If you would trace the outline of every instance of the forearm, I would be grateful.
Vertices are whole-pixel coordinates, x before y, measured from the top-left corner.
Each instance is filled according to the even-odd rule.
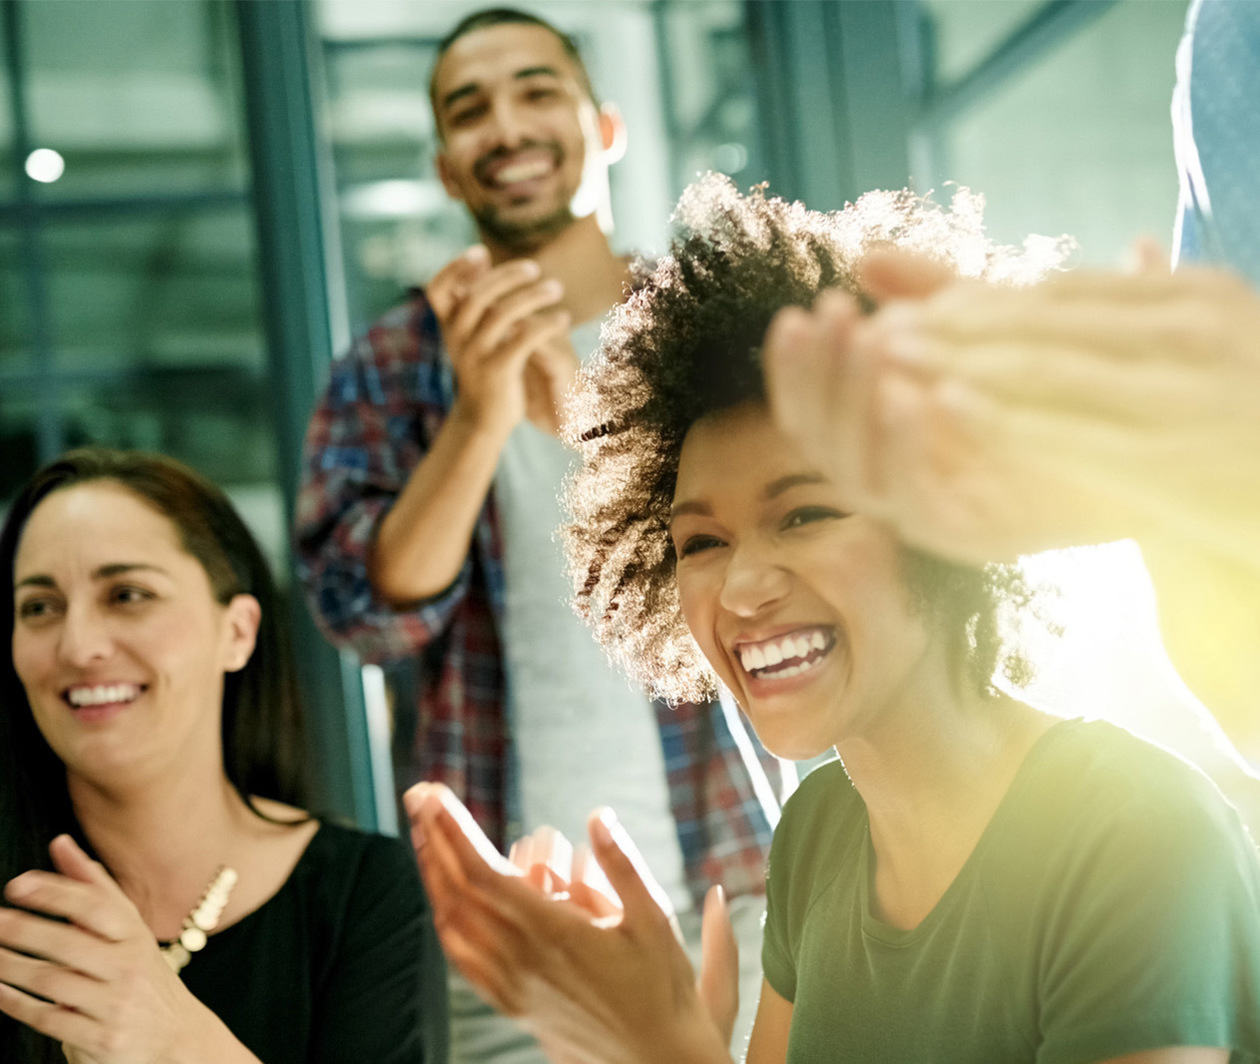
[[[1253,709],[1260,683],[1260,568],[1217,557],[1195,546],[1147,538],[1140,544],[1156,590],[1161,631],[1171,660],[1195,695],[1206,705],[1244,756],[1253,761],[1260,760],[1260,724]]]
[[[475,525],[492,481],[507,432],[500,428],[487,427],[461,415],[457,405],[435,437],[431,449],[419,463],[380,526],[370,560],[370,575],[374,587],[381,596],[396,603],[412,602],[437,595],[454,581],[465,561]]]
[[[165,1060],[164,1064],[263,1064],[260,1060],[239,1041],[222,1021],[209,1009],[202,1006],[196,1020],[185,1030],[186,1036]]]

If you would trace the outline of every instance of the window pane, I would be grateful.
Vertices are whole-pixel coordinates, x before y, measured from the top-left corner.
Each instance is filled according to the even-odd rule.
[[[239,188],[245,185],[245,163],[239,132],[235,44],[226,4],[82,0],[58,0],[54,3],[26,2],[19,4],[26,67],[30,133],[34,146],[57,150],[65,159],[64,175],[54,182],[37,186],[40,198],[167,195],[204,189]]]
[[[0,300],[0,372],[15,366],[27,367],[30,360],[30,329],[27,284],[23,266],[25,258],[22,252],[22,240],[18,230],[0,226],[0,292],[5,294]]]
[[[42,233],[56,361],[59,371],[141,370],[153,373],[229,369],[260,373],[266,361],[259,325],[251,221],[244,204],[234,207],[171,211],[152,215],[50,225]]]
[[[1168,240],[1178,194],[1168,107],[1174,80],[1173,58],[1184,19],[1184,4],[1122,0],[994,91],[942,131],[946,169],[932,177],[936,185],[949,178],[986,194],[989,230],[999,239],[1016,242],[1028,233],[1071,233],[1081,242],[1079,261],[1115,265],[1132,239],[1144,232]],[[935,7],[959,21],[965,11],[977,27],[1003,5],[953,0]]]

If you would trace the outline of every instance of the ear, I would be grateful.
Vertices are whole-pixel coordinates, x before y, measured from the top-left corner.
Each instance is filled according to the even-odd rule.
[[[607,103],[600,106],[598,114],[598,123],[601,145],[604,153],[606,165],[611,165],[621,160],[625,155],[627,143],[627,132],[624,120],[619,109],[615,104]]]
[[[254,596],[246,594],[236,594],[226,606],[224,619],[227,629],[223,667],[225,671],[234,672],[241,670],[248,662],[254,650],[261,619],[261,606]]]
[[[446,192],[451,198],[462,202],[463,198],[446,157],[442,151],[435,156],[435,168],[438,176]]]

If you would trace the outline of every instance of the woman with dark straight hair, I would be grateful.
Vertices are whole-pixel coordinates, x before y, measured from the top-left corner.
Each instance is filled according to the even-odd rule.
[[[95,448],[72,451],[38,472],[17,495],[0,538],[5,644],[13,651],[0,665],[0,932],[0,1014],[0,1061],[135,1064],[173,1060],[278,1064],[366,1059],[410,1064],[444,1059],[443,965],[412,859],[401,844],[318,820],[309,813],[302,716],[278,595],[255,539],[223,493],[191,470],[165,457]]]

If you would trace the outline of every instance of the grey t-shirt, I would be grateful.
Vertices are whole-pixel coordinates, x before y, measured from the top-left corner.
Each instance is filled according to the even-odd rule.
[[[547,823],[576,843],[586,841],[585,821],[590,810],[599,805],[612,806],[679,910],[690,907],[682,856],[669,801],[662,746],[652,703],[610,664],[590,631],[570,607],[571,592],[556,531],[563,519],[559,496],[563,481],[575,464],[577,456],[558,440],[525,421],[514,430],[501,455],[493,485],[502,529],[506,603],[503,638],[509,704],[519,769],[523,826],[528,831]],[[575,350],[585,362],[598,347],[599,320],[577,326],[570,335]]]

